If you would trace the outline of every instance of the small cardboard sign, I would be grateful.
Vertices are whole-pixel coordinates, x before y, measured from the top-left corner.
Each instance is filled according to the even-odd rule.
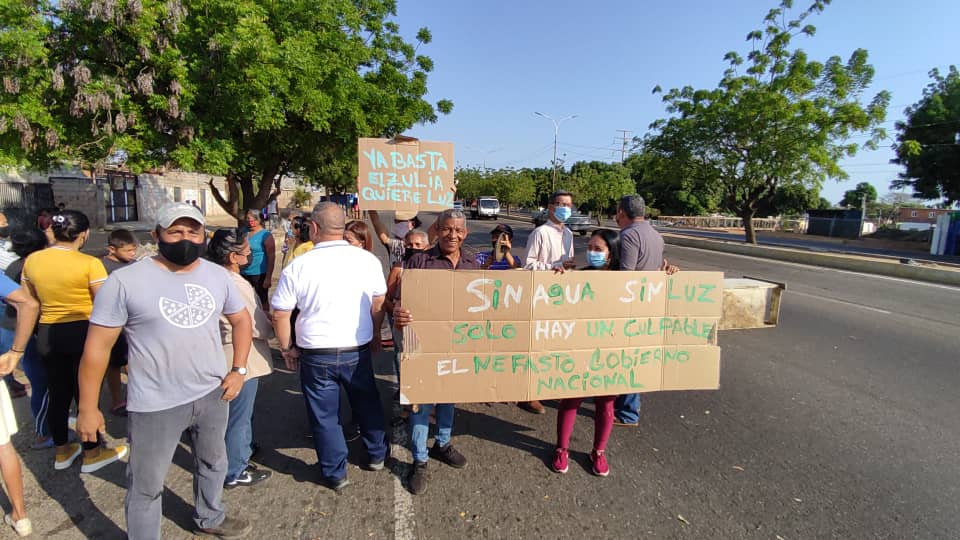
[[[454,146],[452,142],[440,142],[422,141],[407,137],[397,137],[393,139],[358,138],[358,177],[357,188],[361,208],[365,210],[441,211],[453,207],[454,191]]]
[[[662,272],[569,272],[560,276],[551,272],[495,271],[405,270],[402,283],[402,305],[410,311],[414,322],[405,328],[401,366],[401,401],[405,403],[445,403],[521,401],[670,390],[718,389],[721,352],[716,342],[723,301],[723,274],[718,272],[681,272],[668,276]]]

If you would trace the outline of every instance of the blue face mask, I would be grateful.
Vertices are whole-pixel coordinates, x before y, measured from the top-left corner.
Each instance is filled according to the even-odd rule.
[[[587,251],[586,258],[587,262],[590,267],[597,268],[603,267],[607,261],[607,255],[605,252],[591,251]]]
[[[554,211],[554,217],[562,223],[569,219],[572,213],[571,209],[568,207],[556,207]]]

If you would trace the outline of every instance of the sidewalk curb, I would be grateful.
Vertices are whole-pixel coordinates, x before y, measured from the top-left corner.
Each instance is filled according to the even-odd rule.
[[[960,272],[927,267],[919,265],[908,265],[876,258],[854,257],[838,254],[821,253],[807,250],[753,245],[743,243],[695,237],[666,232],[661,232],[667,244],[729,253],[822,267],[879,275],[946,285],[960,286]],[[523,222],[532,222],[532,219],[521,216],[505,215],[501,217]]]
[[[873,259],[847,257],[842,255],[754,245],[698,238],[667,233],[662,235],[666,243],[679,246],[711,250],[809,265],[839,269],[870,274],[874,274],[941,284],[960,286],[960,272],[904,264]]]

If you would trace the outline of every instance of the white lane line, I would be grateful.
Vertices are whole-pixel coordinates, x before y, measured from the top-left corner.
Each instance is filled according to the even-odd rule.
[[[393,459],[394,487],[394,540],[414,540],[416,536],[416,531],[414,507],[412,496],[403,485],[402,479],[406,477],[409,471],[408,462],[412,462],[412,456],[406,446],[408,439],[408,434],[405,423],[392,427],[391,450],[391,455]],[[392,408],[395,417],[399,414],[400,410],[399,404],[394,403]]]
[[[724,252],[700,248],[667,244],[670,249],[684,249],[745,259],[789,266],[804,268],[817,268],[825,271],[829,271],[857,276],[886,280],[912,285],[917,285],[948,290],[949,291],[960,293],[960,287],[912,280],[882,275],[864,273],[814,265],[815,264],[803,264],[738,254]]]
[[[786,290],[785,294],[790,295],[797,295],[837,303],[870,311],[882,314],[891,314],[892,312],[885,310],[864,305],[850,302],[822,296],[790,290]]]

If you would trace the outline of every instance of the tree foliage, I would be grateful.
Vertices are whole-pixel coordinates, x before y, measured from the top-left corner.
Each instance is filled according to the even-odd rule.
[[[583,161],[572,164],[569,176],[561,185],[572,193],[575,202],[581,210],[589,211],[599,215],[603,213],[611,214],[615,211],[617,203],[622,196],[635,193],[636,187],[627,168],[620,164],[613,164],[600,161]]]
[[[663,215],[680,216],[705,215],[719,211],[722,195],[712,170],[684,153],[688,151],[686,146],[675,144],[666,137],[648,136],[639,141],[640,151],[628,157],[624,164],[628,169],[635,186],[636,193],[643,196],[648,208],[655,209]]]
[[[896,123],[897,142],[894,146],[897,156],[892,162],[903,166],[905,170],[899,174],[899,178],[892,182],[891,189],[907,187],[912,189],[916,197],[924,199],[934,199],[945,198],[949,205],[960,201],[960,74],[956,66],[951,66],[945,76],[936,69],[930,71],[930,77],[934,80],[926,88],[920,101],[905,110],[906,119]]]
[[[746,39],[753,46],[746,58],[733,51],[724,56],[730,66],[716,89],[672,88],[663,98],[672,117],[654,122],[648,146],[659,150],[666,166],[694,172],[696,178],[710,178],[722,195],[721,206],[743,218],[747,242],[756,242],[751,219],[764,207],[770,207],[780,187],[797,183],[808,188],[819,187],[826,178],[847,178],[837,161],[855,154],[861,145],[849,141],[854,133],[869,132],[870,138],[862,145],[872,149],[885,134],[879,127],[884,119],[890,94],[881,91],[865,106],[859,101],[875,74],[864,49],[855,50],[845,62],[835,55],[824,62],[811,61],[803,50],[790,46],[796,35],[814,36],[815,28],[806,22],[809,16],[822,12],[829,1],[819,0],[790,20],[791,0],[785,0],[765,16],[763,29],[750,32]]]
[[[52,73],[46,69],[49,53],[45,40],[51,30],[39,10],[32,8],[28,2],[3,1],[0,5],[0,79],[2,83],[0,90],[0,167],[22,166],[34,163],[41,167],[47,167],[58,151],[62,130],[47,107]]]
[[[860,208],[864,195],[866,198],[866,202],[869,204],[876,202],[878,198],[878,194],[875,187],[871,184],[867,182],[861,182],[856,185],[854,189],[845,191],[843,199],[840,201],[839,206],[844,207],[851,207]]]
[[[508,209],[512,206],[529,205],[535,202],[536,194],[535,180],[528,169],[519,169],[507,168],[497,169],[461,168],[456,171],[455,176],[457,183],[457,197],[468,201],[484,195],[494,196]]]
[[[74,159],[94,170],[118,161],[134,171],[172,166],[227,176],[228,193],[213,192],[227,211],[239,216],[245,208],[260,208],[277,195],[283,175],[301,175],[336,192],[352,187],[356,172],[356,138],[366,136],[391,136],[450,111],[453,103],[443,99],[434,105],[424,100],[432,60],[417,51],[432,39],[426,28],[417,32],[417,45],[405,41],[392,17],[396,12],[395,0],[268,1],[264,0],[89,0],[43,2],[5,2],[0,17],[3,81],[17,79],[21,93],[7,91],[0,103],[0,128],[6,120],[19,134],[19,151],[12,144],[13,131],[0,129],[0,160],[39,167],[58,159]],[[23,120],[9,111],[10,94],[25,102]],[[23,136],[25,121],[32,136]]]

